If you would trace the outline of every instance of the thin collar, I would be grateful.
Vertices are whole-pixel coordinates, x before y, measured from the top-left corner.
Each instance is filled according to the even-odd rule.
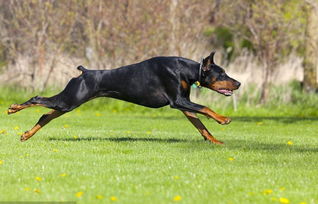
[[[195,83],[198,88],[201,88],[201,83],[200,85],[202,70],[203,62],[203,58],[201,58],[199,69],[199,74],[198,81],[195,82]]]

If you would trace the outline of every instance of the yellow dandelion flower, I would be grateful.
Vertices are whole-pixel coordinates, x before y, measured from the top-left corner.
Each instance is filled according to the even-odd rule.
[[[44,180],[40,177],[35,177],[35,180],[40,181]]]
[[[65,128],[69,128],[70,126],[68,124],[64,124],[63,128],[64,127]]]
[[[73,136],[74,139],[78,139],[80,137],[77,136]]]
[[[42,192],[38,189],[34,189],[34,192],[38,193]]]
[[[101,113],[97,112],[95,115],[95,116],[100,117],[101,115]]]
[[[96,198],[97,199],[103,199],[105,197],[101,195],[97,195]]]
[[[293,142],[292,141],[288,141],[287,144],[289,145],[293,145]]]
[[[174,197],[173,200],[175,201],[179,201],[183,198],[182,197],[178,195]]]
[[[82,192],[78,192],[74,195],[79,198],[83,196],[84,193]]]
[[[229,157],[228,160],[230,161],[234,161],[236,159],[232,157]]]
[[[22,190],[26,191],[30,191],[32,189],[28,187],[26,187]]]
[[[52,149],[53,152],[58,152],[60,150],[56,149]]]
[[[280,187],[279,190],[282,191],[286,190],[286,188],[284,187]]]
[[[112,201],[117,201],[118,200],[117,197],[113,196],[111,196],[110,199]]]
[[[307,203],[303,201],[303,202],[298,203],[300,204],[307,204]]]
[[[286,198],[282,198],[284,197],[280,198],[279,197],[279,202],[283,204],[288,204],[289,202],[290,201]]]
[[[15,130],[19,130],[21,128],[19,126],[15,126],[14,128]]]
[[[274,190],[268,189],[264,190],[263,193],[264,195],[268,195],[274,192],[272,191]]]
[[[6,134],[6,130],[0,130],[0,134]]]
[[[1,165],[5,162],[3,160],[0,160],[0,165]]]
[[[63,173],[58,176],[63,177],[64,177],[68,175],[65,173]]]

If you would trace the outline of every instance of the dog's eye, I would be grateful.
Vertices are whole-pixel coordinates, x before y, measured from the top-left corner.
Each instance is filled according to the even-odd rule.
[[[220,73],[218,78],[221,80],[224,80],[226,78],[226,74],[223,72],[221,73]]]

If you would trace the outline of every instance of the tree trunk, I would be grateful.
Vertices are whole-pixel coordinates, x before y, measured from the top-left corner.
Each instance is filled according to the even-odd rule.
[[[169,51],[170,55],[176,55],[180,56],[181,54],[178,43],[178,38],[179,26],[178,15],[177,11],[179,0],[171,0],[170,5],[170,15],[169,19],[171,27],[170,40],[169,47]]]
[[[305,55],[303,65],[304,69],[303,90],[307,92],[317,92],[318,90],[318,77],[317,73],[318,65],[318,5],[316,1],[306,1],[307,3],[306,8],[307,18],[307,22],[305,36]]]
[[[267,64],[269,63],[265,63],[263,70],[264,69],[263,81],[261,87],[261,91],[260,102],[261,104],[265,104],[267,102],[269,94],[269,81],[270,73],[269,68],[271,67]]]

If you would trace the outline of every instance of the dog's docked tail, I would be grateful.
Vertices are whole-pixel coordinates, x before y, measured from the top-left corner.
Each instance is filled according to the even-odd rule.
[[[87,69],[81,65],[76,68],[84,73],[89,70]]]

